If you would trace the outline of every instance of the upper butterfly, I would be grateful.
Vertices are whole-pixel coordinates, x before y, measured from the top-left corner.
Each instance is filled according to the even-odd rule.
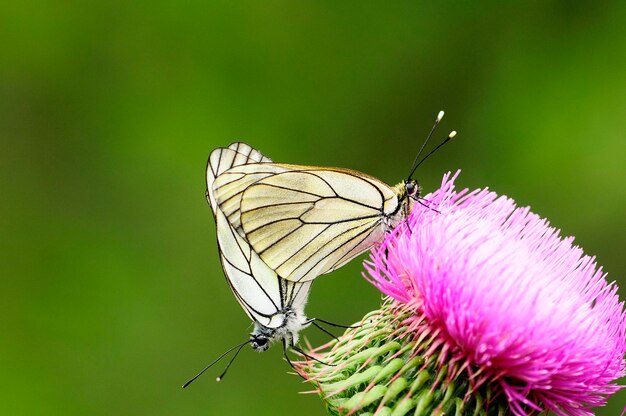
[[[382,240],[385,234],[409,215],[415,202],[419,202],[420,185],[410,177],[420,163],[454,136],[453,131],[445,140],[418,163],[419,153],[407,179],[392,187],[373,177],[353,170],[275,163],[247,144],[235,142],[228,147],[216,149],[210,154],[206,173],[207,183],[206,195],[214,214],[222,267],[235,296],[255,325],[248,341],[255,351],[265,351],[274,341],[282,340],[284,347],[296,347],[299,332],[313,321],[305,317],[304,310],[311,281],[320,275],[333,271]],[[421,148],[421,152],[444,113],[440,112],[436,122]]]

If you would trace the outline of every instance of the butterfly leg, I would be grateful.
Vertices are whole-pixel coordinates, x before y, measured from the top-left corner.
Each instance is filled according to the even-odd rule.
[[[412,230],[410,225],[409,218],[408,203],[404,206],[403,211],[404,209],[404,216],[406,223],[407,229],[408,229],[410,234],[412,234]],[[387,249],[386,247],[386,251],[385,255],[387,259]]]
[[[290,359],[288,355],[288,348],[287,341],[284,337],[282,341],[283,347],[283,353],[284,357],[290,366],[297,372],[299,371],[297,369]]]
[[[318,318],[313,318],[308,320],[307,319],[306,324],[314,323],[312,322],[316,321],[320,322],[336,327],[350,329],[359,328],[363,325],[358,325],[350,326],[338,324]]]
[[[428,205],[423,203],[422,200],[426,201],[427,202],[431,202],[427,200],[422,198],[419,198],[415,200],[417,201],[417,202],[424,207],[425,207],[440,214],[441,212],[436,209],[433,208]]]
[[[324,328],[317,323],[316,324],[315,320],[310,320],[310,324],[311,323],[321,331],[325,333],[331,337],[338,341],[338,340],[337,336],[336,336],[329,331]]]
[[[295,345],[292,345],[291,348],[303,356],[308,359],[310,359],[324,365],[331,366],[336,366],[336,364],[330,364],[320,360],[306,353],[301,349]]]

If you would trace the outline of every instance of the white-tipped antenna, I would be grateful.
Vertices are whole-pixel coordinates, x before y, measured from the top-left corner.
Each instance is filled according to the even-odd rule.
[[[227,365],[223,371],[216,379],[217,382],[219,382],[223,379],[227,372],[229,368],[235,360],[238,355],[242,349],[246,344],[246,343],[240,345],[233,356],[229,361]]]
[[[198,378],[206,371],[211,367],[218,362],[225,356],[233,350],[238,349],[236,353],[229,363],[224,371],[217,379],[219,382],[224,376],[224,375],[234,360],[241,350],[243,346],[244,346],[251,341],[247,340],[230,348],[222,354],[216,359],[208,365],[201,371],[182,386],[183,389],[187,387]]]
[[[438,114],[435,122],[423,143],[418,152],[414,160],[412,167],[408,176],[407,180],[410,180],[418,165],[418,160],[421,154],[432,135],[445,114],[443,110],[438,112]]]
[[[457,135],[457,131],[453,131],[448,134],[448,135],[444,140],[426,155],[422,160],[418,162],[414,169],[417,169],[426,159],[451,140]]]

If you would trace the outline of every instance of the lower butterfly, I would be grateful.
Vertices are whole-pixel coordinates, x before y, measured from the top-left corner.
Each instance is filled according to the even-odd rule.
[[[276,163],[245,143],[234,143],[226,148],[216,148],[209,156],[206,173],[206,196],[215,217],[219,252],[223,270],[235,297],[255,325],[248,340],[231,348],[184,385],[185,388],[212,365],[232,350],[237,349],[226,370],[244,345],[249,344],[256,352],[266,351],[273,342],[282,341],[285,354],[288,347],[303,353],[297,346],[300,331],[315,321],[306,317],[304,311],[311,283],[318,276],[335,270],[382,240],[385,234],[408,216],[415,202],[421,203],[419,183],[411,177],[417,167],[435,151],[455,136],[454,131],[420,161],[419,156],[443,115],[441,111],[434,125],[417,155],[408,178],[393,187],[364,173],[346,169]]]

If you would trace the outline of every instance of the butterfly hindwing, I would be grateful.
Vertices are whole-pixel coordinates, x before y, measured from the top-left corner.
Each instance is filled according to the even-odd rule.
[[[271,162],[271,160],[252,147],[244,143],[237,142],[232,144],[227,148],[220,148],[216,149],[210,154],[206,171],[206,179],[207,189],[206,196],[214,213],[216,210],[216,205],[215,195],[213,191],[213,186],[216,179],[226,171],[238,166],[244,166],[248,164],[265,163]]]
[[[269,328],[276,328],[283,324],[284,318],[281,313],[285,307],[295,305],[303,309],[308,294],[309,284],[292,282],[280,278],[273,269],[267,266],[244,238],[240,236],[216,202],[213,186],[216,179],[220,179],[224,173],[232,169],[249,164],[269,163],[271,160],[249,146],[242,143],[234,143],[228,148],[215,149],[210,155],[207,170],[207,197],[215,215],[219,249],[222,266],[228,282],[236,298],[251,319]]]

